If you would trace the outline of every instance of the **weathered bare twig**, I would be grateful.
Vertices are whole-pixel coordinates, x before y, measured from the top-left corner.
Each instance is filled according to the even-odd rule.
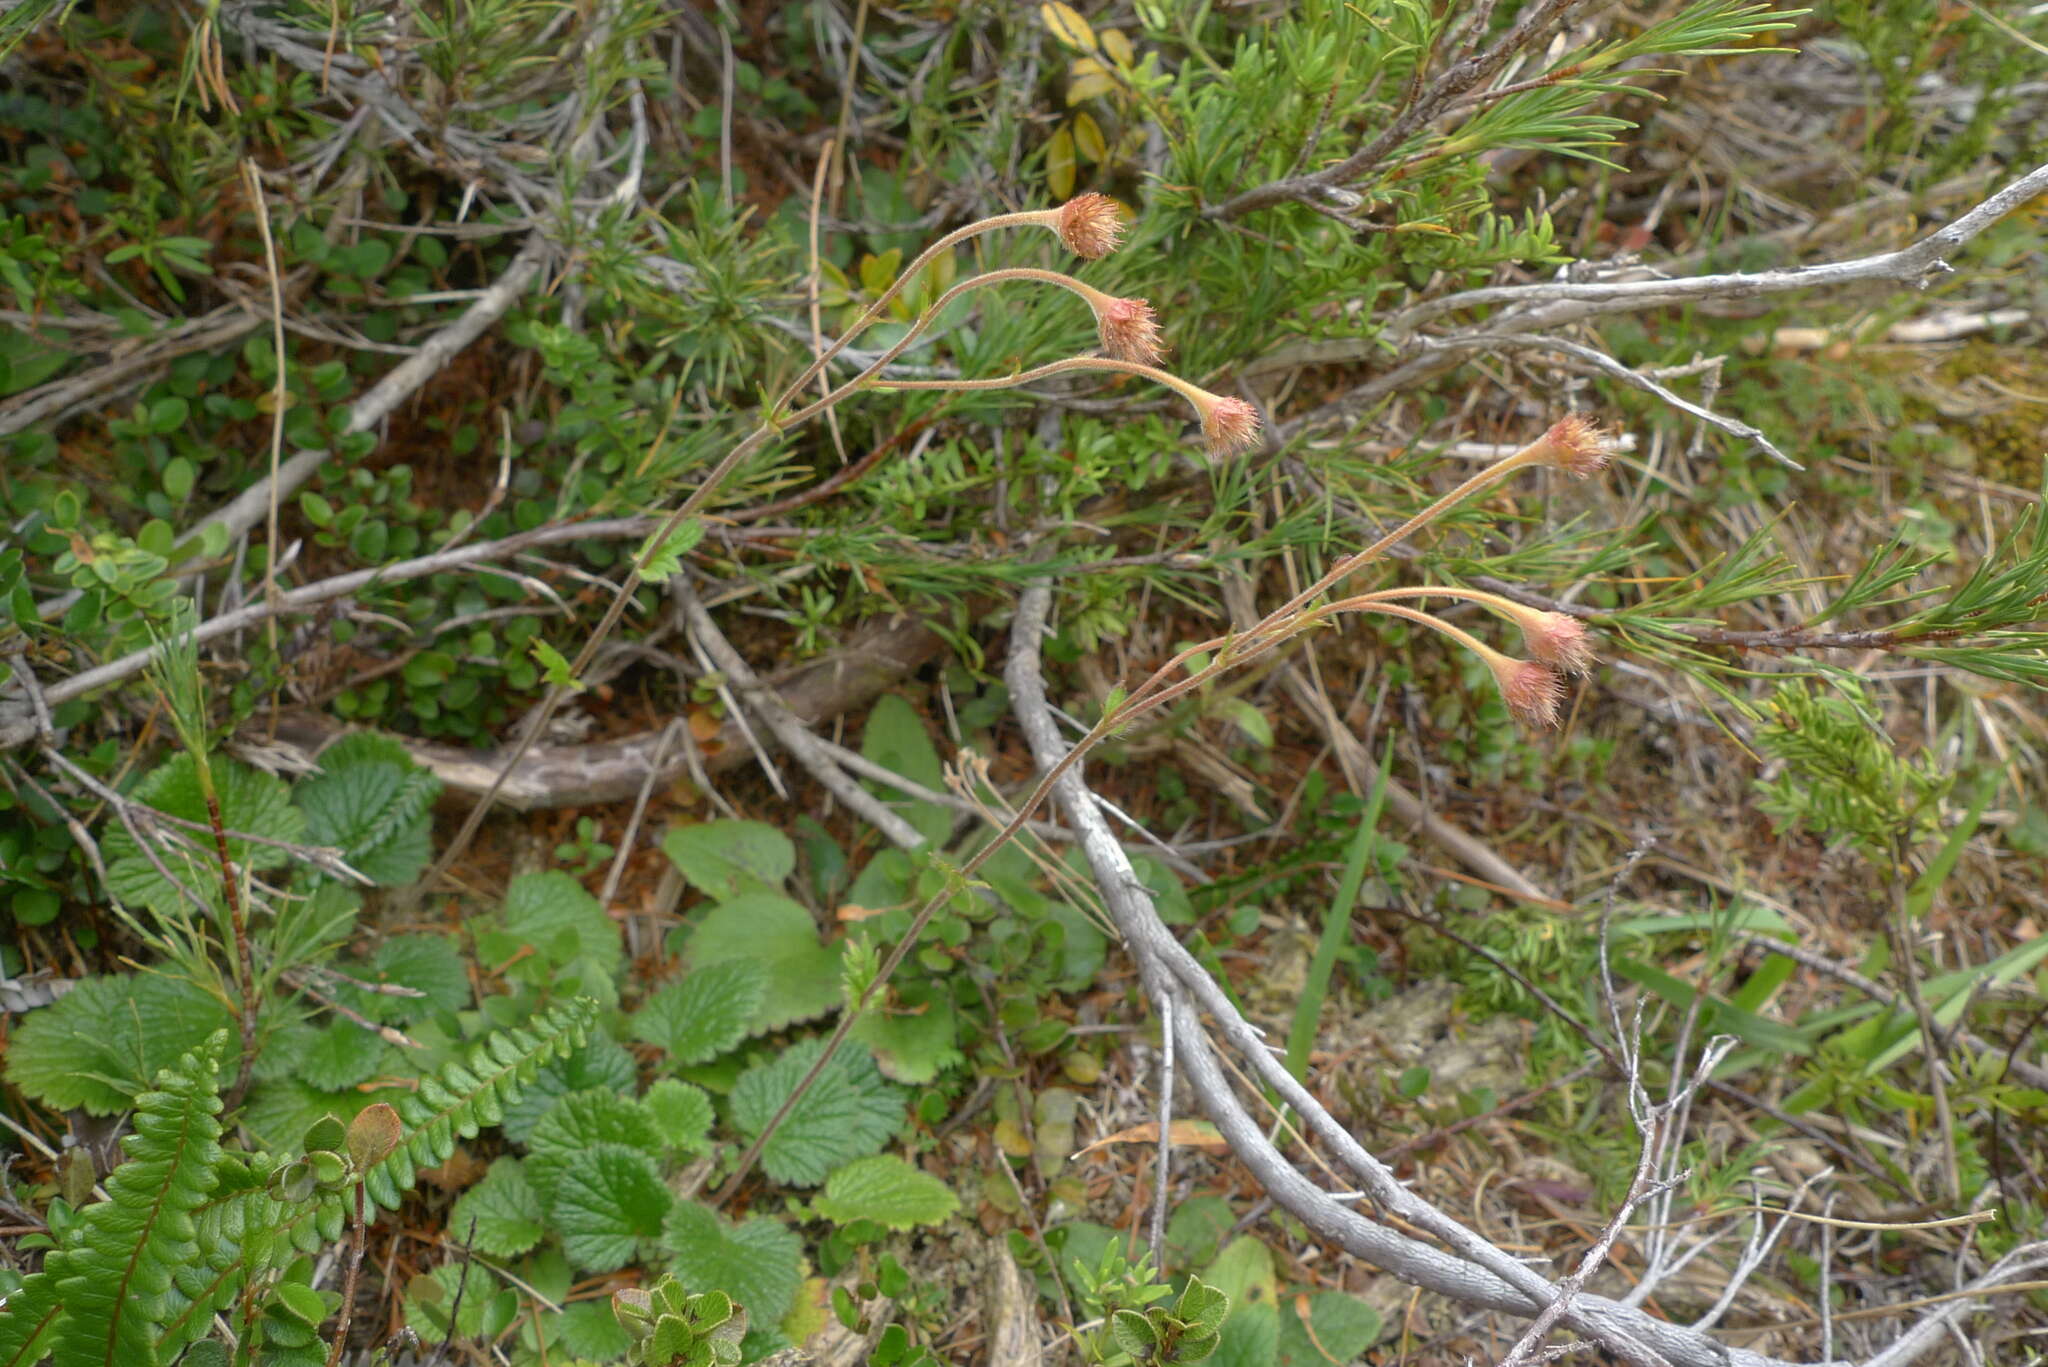
[[[658,523],[649,516],[546,525],[494,541],[458,546],[385,566],[351,572],[280,593],[274,603],[257,602],[217,615],[197,625],[191,635],[194,644],[202,644],[258,624],[270,615],[306,609],[337,599],[350,597],[372,587],[402,583],[430,575],[504,560],[540,546],[584,539],[630,538],[644,535]],[[46,690],[51,704],[60,704],[129,677],[145,669],[160,651],[155,647],[134,652],[55,683]]]
[[[541,233],[531,233],[506,269],[459,317],[421,344],[416,352],[387,372],[372,388],[351,404],[343,435],[367,431],[379,423],[493,325],[508,311],[541,271],[552,246]],[[188,542],[215,527],[222,528],[230,540],[243,534],[262,521],[273,501],[288,497],[333,455],[327,450],[301,451],[279,465],[274,474],[252,484],[221,508],[185,532],[183,540]]]
[[[2043,165],[2005,186],[1957,218],[1904,249],[1842,261],[1768,271],[1727,273],[1674,279],[1657,276],[1595,282],[1564,281],[1492,287],[1461,292],[1416,304],[1388,319],[1385,336],[1397,344],[1397,364],[1333,400],[1282,425],[1273,435],[1278,442],[1349,417],[1391,396],[1411,390],[1461,363],[1463,352],[1423,346],[1415,329],[1448,312],[1486,305],[1508,305],[1485,323],[1486,332],[1526,333],[1550,331],[1588,317],[1711,299],[1735,299],[1874,281],[1923,287],[1931,278],[1952,269],[1944,258],[2048,187],[2048,165]]]
[[[1754,443],[1781,464],[1798,471],[1806,468],[1777,447],[1761,429],[1690,402],[1647,375],[1626,366],[1592,347],[1554,337],[1482,332],[1458,335],[1441,343],[1424,341],[1429,345],[1467,349],[1492,348],[1546,350],[1572,356],[1629,385],[1656,396],[1670,406],[1745,441]]]
[[[1218,985],[1164,927],[1108,831],[1077,773],[1071,768],[1054,784],[1054,795],[1082,836],[1096,881],[1138,966],[1148,996],[1159,1010],[1175,1012],[1176,1058],[1209,1116],[1272,1197],[1316,1233],[1404,1279],[1477,1307],[1532,1317],[1551,1301],[1550,1283],[1406,1190],[1273,1058]],[[1367,1193],[1393,1213],[1443,1239],[1456,1253],[1448,1253],[1365,1218],[1307,1180],[1280,1155],[1237,1100],[1214,1055],[1196,1007],[1199,1001],[1264,1084],[1275,1087],[1321,1142],[1362,1179]],[[1563,1322],[1610,1347],[1653,1351],[1681,1367],[1763,1367],[1777,1360],[1723,1345],[1595,1296],[1581,1296],[1565,1311]],[[1020,601],[1006,676],[1018,716],[1042,771],[1051,771],[1067,754],[1048,708],[1036,657],[1051,594],[1042,583],[1027,588]]]
[[[1924,288],[1933,278],[1954,271],[1946,257],[2018,207],[2048,189],[2048,163],[2019,177],[1956,219],[1903,249],[1836,262],[1755,272],[1736,272],[1672,279],[1655,278],[1586,283],[1563,281],[1473,289],[1416,304],[1395,314],[1387,324],[1391,335],[1404,338],[1423,324],[1446,313],[1488,305],[1508,305],[1512,312],[1495,323],[1512,320],[1514,332],[1534,331],[1602,313],[1635,310],[1688,301],[1737,299],[1874,281]]]
[[[79,375],[49,381],[0,405],[0,438],[59,420],[63,414],[183,355],[212,350],[234,343],[261,325],[261,318],[230,304],[169,327],[145,343]]]
[[[924,837],[904,819],[849,778],[791,711],[772,687],[763,683],[736,649],[731,646],[692,589],[680,583],[673,588],[674,599],[698,641],[782,745],[839,801],[901,848],[910,849],[924,845]]]

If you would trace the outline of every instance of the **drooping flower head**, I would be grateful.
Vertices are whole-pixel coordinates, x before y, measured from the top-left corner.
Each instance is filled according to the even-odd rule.
[[[1196,400],[1201,419],[1202,431],[1210,453],[1219,457],[1234,455],[1253,447],[1259,440],[1259,417],[1256,409],[1245,400],[1236,397],[1208,395],[1206,401]]]
[[[1096,310],[1098,333],[1104,352],[1116,358],[1155,366],[1163,356],[1163,348],[1156,315],[1146,300],[1108,297]]]
[[[1561,677],[1548,666],[1534,661],[1518,661],[1504,658],[1493,670],[1510,713],[1523,725],[1536,729],[1555,728],[1559,723],[1565,691]]]
[[[1572,414],[1557,421],[1538,442],[1540,461],[1575,478],[1584,479],[1602,470],[1619,447],[1614,435],[1580,415]]]
[[[1597,658],[1587,629],[1578,619],[1564,613],[1531,610],[1517,616],[1525,642],[1538,661],[1563,674],[1582,675],[1589,673]]]
[[[1056,211],[1055,230],[1068,250],[1085,259],[1092,260],[1106,256],[1118,246],[1123,230],[1121,212],[1115,200],[1099,193],[1086,192],[1068,201]]]

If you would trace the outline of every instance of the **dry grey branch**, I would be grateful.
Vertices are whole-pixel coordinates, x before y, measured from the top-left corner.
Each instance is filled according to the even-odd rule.
[[[1167,931],[1099,814],[1078,772],[1070,768],[1053,789],[1069,821],[1080,830],[1092,871],[1156,1008],[1174,1013],[1177,1061],[1209,1116],[1272,1197],[1318,1235],[1411,1283],[1475,1307],[1529,1317],[1551,1302],[1551,1283],[1408,1191],[1285,1070],[1198,961]],[[1213,1054],[1197,1005],[1208,1014],[1264,1083],[1271,1086],[1382,1207],[1445,1241],[1455,1255],[1399,1233],[1340,1204],[1286,1161],[1238,1101]],[[1767,1367],[1778,1360],[1723,1344],[1590,1294],[1576,1300],[1563,1319],[1570,1327],[1639,1359],[1646,1348],[1680,1367]],[[1038,644],[1045,630],[1051,592],[1042,580],[1024,590],[1015,620],[1006,675],[1019,721],[1042,771],[1050,770],[1067,752],[1051,716],[1038,663]]]

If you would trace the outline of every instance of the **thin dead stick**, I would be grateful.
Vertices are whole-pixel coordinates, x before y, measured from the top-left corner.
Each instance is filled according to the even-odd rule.
[[[632,517],[545,526],[494,541],[461,546],[387,566],[351,572],[280,593],[276,603],[252,603],[201,622],[190,635],[197,645],[246,628],[276,613],[295,611],[357,594],[374,587],[399,584],[438,573],[487,564],[539,547],[582,539],[611,539],[643,536],[658,523],[652,517]],[[46,696],[54,706],[142,672],[162,649],[151,646],[50,685]],[[0,744],[19,743],[10,732],[0,732]]]
[[[351,1223],[352,1235],[348,1253],[338,1323],[326,1362],[326,1367],[338,1367],[346,1348],[349,1327],[352,1319],[358,1279],[365,1251],[366,1235],[366,1183],[359,1179],[354,1184],[354,1203]]]
[[[211,350],[235,342],[260,326],[260,321],[237,305],[227,305],[200,317],[170,327],[139,348],[86,373],[46,384],[0,405],[0,438],[54,421],[68,409],[182,355]]]
[[[1489,347],[1551,351],[1574,357],[1631,386],[1651,394],[1672,407],[1744,441],[1754,443],[1777,462],[1796,471],[1806,468],[1778,448],[1761,429],[1694,404],[1646,375],[1589,346],[1549,336],[1526,336],[1504,333],[1475,333],[1428,345],[1468,349]]]
[[[687,585],[678,584],[674,597],[698,642],[787,751],[838,800],[900,848],[913,849],[925,845],[925,838],[901,816],[852,781],[787,707],[775,690],[757,677],[746,661],[722,634],[702,602]]]
[[[646,777],[642,785],[599,896],[600,903],[609,907],[617,891],[656,783],[663,771],[669,750],[687,724],[684,718],[676,717],[661,731],[657,744],[648,761]]]
[[[276,574],[280,546],[279,529],[279,470],[289,395],[281,281],[277,256],[258,168],[253,159],[244,159],[241,168],[251,199],[264,251],[270,294],[276,377],[272,393],[273,415],[269,456],[267,531],[262,597],[266,603],[274,603],[278,593]],[[266,619],[269,649],[274,657],[277,652],[277,626],[275,614]]]
[[[1355,1142],[1269,1053],[1223,992],[1158,919],[1077,776],[1061,757],[1072,753],[1060,739],[1038,674],[1036,644],[1050,596],[1040,584],[1025,590],[1014,625],[1011,663],[1005,674],[1017,712],[1043,773],[1058,773],[1060,803],[1082,836],[1098,884],[1138,965],[1141,982],[1159,1011],[1175,1011],[1176,1062],[1233,1150],[1277,1201],[1318,1235],[1418,1286],[1441,1292],[1464,1304],[1529,1317],[1550,1301],[1550,1284],[1532,1270],[1464,1230],[1402,1187]],[[1278,1086],[1286,1101],[1355,1172],[1375,1171],[1367,1192],[1403,1219],[1450,1240],[1465,1256],[1454,1256],[1364,1217],[1313,1184],[1282,1157],[1236,1099],[1218,1064],[1189,993],[1198,996],[1265,1084]],[[1767,1367],[1778,1360],[1732,1348],[1596,1296],[1581,1296],[1565,1317],[1568,1324],[1608,1345],[1647,1346],[1681,1367]]]
[[[1173,1144],[1171,1134],[1173,1109],[1175,1032],[1172,1017],[1164,1014],[1161,1018],[1161,1038],[1158,1116],[1158,1146],[1149,1239],[1154,1269],[1164,1269],[1166,1256],[1166,1210],[1168,1202]]]
[[[1282,442],[1333,423],[1345,421],[1393,395],[1408,392],[1461,363],[1462,352],[1448,348],[1424,349],[1413,330],[1446,312],[1488,304],[1516,305],[1487,320],[1488,332],[1547,332],[1591,316],[1636,311],[1707,299],[1736,299],[1873,281],[1900,283],[1923,289],[1930,278],[1952,269],[1944,258],[2048,187],[2048,165],[2044,165],[2006,186],[1942,228],[1904,249],[1845,261],[1761,272],[1599,282],[1548,282],[1472,290],[1421,303],[1391,317],[1382,336],[1396,343],[1398,364],[1276,429],[1273,437]]]
[[[1737,299],[1868,281],[1894,282],[1924,288],[1931,278],[1954,271],[1946,258],[2000,219],[2048,189],[2048,163],[2016,179],[1955,220],[1905,248],[1839,262],[1764,271],[1619,282],[1553,282],[1474,289],[1419,303],[1394,315],[1387,324],[1390,335],[1404,338],[1420,325],[1446,313],[1486,305],[1560,305],[1554,309],[1525,308],[1513,315],[1519,331],[1534,330],[1598,313],[1706,299]]]
[[[543,234],[531,233],[503,274],[469,305],[462,315],[421,344],[417,352],[396,366],[350,406],[343,436],[369,431],[444,368],[450,360],[498,322],[538,275],[553,248]],[[231,540],[250,530],[273,504],[297,490],[333,455],[328,449],[299,452],[277,468],[275,475],[258,482],[183,534],[180,544],[188,544],[217,526]]]

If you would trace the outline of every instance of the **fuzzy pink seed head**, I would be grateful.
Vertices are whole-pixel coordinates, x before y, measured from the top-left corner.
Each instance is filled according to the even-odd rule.
[[[1558,725],[1565,692],[1562,680],[1554,670],[1538,662],[1508,660],[1494,670],[1510,713],[1523,725],[1535,729],[1553,728]]]
[[[1151,365],[1157,364],[1162,357],[1163,348],[1156,316],[1146,300],[1111,298],[1097,313],[1098,333],[1103,350],[1108,354],[1122,360]]]
[[[1077,256],[1091,260],[1106,256],[1118,246],[1123,230],[1121,212],[1115,200],[1096,192],[1086,192],[1068,201],[1057,211],[1056,230],[1064,245]]]
[[[1551,427],[1541,440],[1545,463],[1575,478],[1584,479],[1602,470],[1618,448],[1614,435],[1580,415],[1572,414],[1561,419]]]
[[[1201,424],[1204,437],[1211,454],[1220,457],[1233,455],[1249,449],[1258,442],[1259,422],[1257,411],[1250,403],[1238,398],[1211,396],[1210,400],[1202,409]]]
[[[1524,639],[1530,651],[1541,663],[1562,674],[1583,675],[1589,673],[1597,658],[1587,630],[1578,619],[1563,613],[1545,611],[1531,613],[1522,620]]]

